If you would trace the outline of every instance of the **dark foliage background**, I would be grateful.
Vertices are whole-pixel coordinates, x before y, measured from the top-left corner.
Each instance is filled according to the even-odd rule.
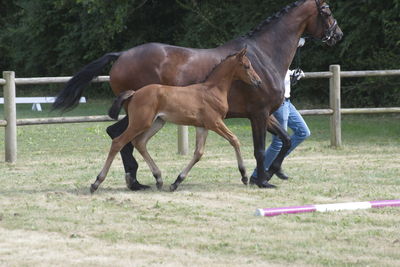
[[[294,0],[254,0],[250,1],[214,0],[117,0],[110,1],[89,0],[0,0],[0,70],[15,70],[18,77],[71,75],[83,66],[107,52],[123,50],[147,42],[162,42],[176,45],[203,48],[214,47],[247,32],[267,17],[278,11]],[[334,14],[345,35],[344,40],[333,48],[329,48],[316,41],[309,41],[301,52],[301,68],[306,71],[327,71],[330,64],[340,64],[343,70],[400,69],[400,0],[360,0],[356,1],[340,0],[331,0],[330,4]],[[400,79],[396,77],[343,79],[342,99],[345,106],[400,106]],[[327,103],[327,84],[322,80],[303,80],[294,90],[293,94],[298,99],[315,103]],[[111,93],[108,87],[104,86],[90,93],[94,95],[102,95]]]

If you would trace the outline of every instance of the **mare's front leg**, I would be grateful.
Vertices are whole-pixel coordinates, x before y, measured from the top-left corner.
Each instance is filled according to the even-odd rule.
[[[290,137],[287,132],[282,126],[276,119],[274,116],[270,116],[269,118],[267,130],[271,133],[279,137],[282,142],[282,146],[280,151],[274,160],[271,164],[267,173],[270,179],[275,173],[281,169],[281,166],[284,159],[291,146],[291,141]]]
[[[200,127],[196,127],[196,148],[192,159],[185,169],[181,172],[174,183],[170,185],[170,191],[175,191],[179,185],[187,176],[187,175],[192,168],[200,159],[204,153],[204,148],[206,140],[208,134],[208,130],[204,128]]]
[[[243,159],[240,150],[240,143],[236,135],[233,134],[227,127],[222,120],[217,122],[216,127],[215,129],[211,129],[213,130],[218,134],[224,138],[229,141],[230,144],[234,147],[237,160],[238,164],[238,168],[241,174],[241,180],[246,186],[248,183],[248,179]]]
[[[129,189],[134,191],[146,189],[150,188],[150,186],[140,184],[137,180],[136,176],[137,176],[138,163],[133,156],[133,149],[134,149],[133,145],[129,142],[122,148],[120,152],[124,167],[125,171],[125,176],[126,184]],[[128,126],[129,121],[127,115],[123,119],[110,126],[106,130],[109,136],[113,139],[121,135],[125,131]]]
[[[254,153],[257,165],[257,177],[254,182],[258,187],[263,188],[275,188],[274,185],[268,183],[272,175],[271,175],[265,171],[264,164],[265,143],[267,124],[267,113],[262,112],[252,116],[250,119],[251,122],[253,139]]]

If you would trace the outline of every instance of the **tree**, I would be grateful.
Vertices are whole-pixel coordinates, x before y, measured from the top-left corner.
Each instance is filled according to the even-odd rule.
[[[124,50],[137,45],[149,42],[160,42],[189,47],[205,48],[214,47],[248,32],[266,18],[295,0],[255,0],[251,1],[207,0],[119,0],[110,1],[90,0],[42,0],[38,1],[24,0],[0,0],[0,60],[0,69],[16,70],[18,76],[50,76],[71,75],[83,66],[107,52]],[[340,64],[343,70],[386,69],[399,68],[400,56],[400,0],[362,0],[356,1],[336,0],[331,2],[331,8],[345,35],[343,40],[333,48],[328,48],[317,41],[308,41],[301,54],[302,68],[307,71],[320,71],[327,70],[330,64]],[[351,101],[350,105],[400,105],[400,78],[360,78],[345,81],[342,94],[344,104]],[[317,101],[327,98],[326,84],[316,80],[302,82],[292,91],[295,96]]]
[[[378,1],[370,0],[354,1],[338,0],[333,3],[332,10],[339,24],[345,35],[342,41],[333,49],[328,50],[324,48],[317,49],[312,46],[306,46],[301,60],[308,71],[328,70],[328,64],[340,64],[343,70],[398,69],[400,60],[400,20],[400,0],[386,0]],[[379,78],[373,78],[358,78],[344,81],[342,88],[342,100],[345,105],[356,106],[400,105],[400,77],[392,78],[385,77]],[[306,92],[308,96],[314,95],[318,99],[327,98],[322,96],[327,93],[319,85],[312,84],[306,88],[300,86],[299,91]]]

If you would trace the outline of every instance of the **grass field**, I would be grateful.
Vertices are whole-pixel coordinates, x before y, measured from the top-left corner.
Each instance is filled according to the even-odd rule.
[[[165,190],[156,191],[154,179],[142,159],[136,153],[140,166],[138,177],[141,182],[153,186],[149,191],[131,192],[125,187],[123,167],[119,157],[115,161],[106,180],[95,194],[89,194],[89,187],[102,167],[111,142],[103,131],[111,123],[92,123],[34,126],[22,126],[18,128],[18,162],[13,165],[4,163],[4,153],[0,154],[0,266],[314,266],[400,266],[400,208],[388,208],[340,212],[287,215],[268,218],[254,217],[255,208],[400,198],[400,115],[343,116],[343,147],[335,150],[329,147],[329,117],[305,116],[313,135],[284,162],[284,169],[292,178],[288,181],[281,181],[275,177],[270,181],[279,187],[275,190],[265,190],[241,184],[233,149],[225,140],[211,133],[207,141],[205,154],[176,192],[171,193],[166,190],[192,156],[177,156],[176,126],[168,124],[149,144],[149,150],[163,172]],[[248,173],[252,171],[254,163],[250,124],[246,119],[227,120],[228,127],[240,138]],[[93,101],[81,106],[70,115],[104,115],[109,102]],[[58,115],[30,111],[30,106],[21,105],[17,117],[41,117]],[[0,151],[4,151],[4,131],[0,131]],[[193,149],[193,129],[190,129],[190,149]]]

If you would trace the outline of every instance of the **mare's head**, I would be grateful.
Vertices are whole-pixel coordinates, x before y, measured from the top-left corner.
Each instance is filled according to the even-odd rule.
[[[336,19],[334,18],[329,6],[325,0],[308,0],[308,5],[315,10],[310,17],[306,27],[305,31],[315,37],[320,39],[328,45],[331,46],[335,45],[343,37],[343,33],[337,23]]]
[[[246,54],[247,52],[247,48],[243,48],[243,49],[234,55],[233,56],[234,59],[237,60],[238,65],[235,69],[234,78],[235,78],[253,86],[258,87],[260,86],[262,82],[261,79],[257,73],[252,66],[251,61],[247,58]]]

